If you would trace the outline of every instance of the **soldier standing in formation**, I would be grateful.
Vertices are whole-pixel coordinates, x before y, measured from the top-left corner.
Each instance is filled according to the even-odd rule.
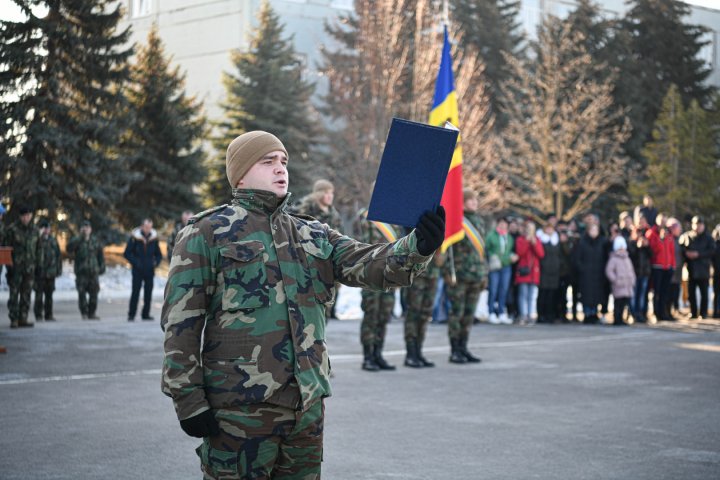
[[[151,219],[145,218],[140,227],[133,230],[125,249],[124,256],[130,263],[132,267],[132,288],[127,321],[134,321],[139,300],[140,289],[144,286],[143,306],[141,316],[142,320],[154,320],[150,313],[154,280],[154,270],[162,260],[162,254],[160,250],[158,236]]]
[[[165,354],[162,383],[163,392],[172,397],[182,429],[190,436],[205,438],[198,450],[205,479],[273,478],[319,480],[323,447],[324,397],[330,396],[330,368],[325,339],[325,305],[333,296],[333,285],[337,280],[347,285],[383,289],[408,285],[417,274],[421,273],[444,238],[444,212],[424,214],[415,231],[391,244],[368,245],[357,242],[319,222],[287,213],[288,189],[287,152],[280,140],[268,132],[252,131],[237,137],[228,147],[226,169],[233,192],[232,204],[219,206],[193,217],[177,238],[167,283],[161,324],[165,332]]]
[[[38,232],[31,221],[33,214],[30,208],[22,205],[19,209],[20,218],[9,227],[6,233],[5,243],[12,248],[12,266],[8,266],[8,273],[9,295],[8,306],[11,328],[24,327],[34,327],[33,323],[28,323],[28,315],[35,272],[37,249]]]
[[[363,349],[363,358],[362,369],[367,371],[390,370],[395,370],[396,366],[388,364],[382,355],[387,325],[390,320],[395,302],[395,289],[380,291],[364,288],[361,292],[361,308],[363,312],[363,318],[361,323],[360,338]],[[367,220],[367,210],[363,209],[358,213],[356,224],[360,240],[369,244],[374,244],[382,242],[393,243],[398,237],[395,227],[389,224]]]
[[[463,229],[465,233],[465,237],[451,247],[454,251],[452,256],[456,278],[452,278],[452,269],[449,261],[445,263],[443,273],[445,282],[448,286],[447,292],[451,303],[451,309],[448,320],[448,333],[451,346],[451,354],[449,361],[453,363],[479,363],[481,359],[471,354],[467,348],[470,331],[474,319],[474,315],[481,292],[487,280],[487,268],[485,260],[484,247],[485,226],[481,218],[477,215],[478,195],[471,189],[463,189],[464,207]]]
[[[76,278],[76,286],[79,298],[79,308],[83,319],[100,320],[96,313],[99,289],[99,276],[105,272],[105,265],[103,251],[101,244],[92,234],[92,227],[90,221],[84,221],[81,226],[80,235],[72,239],[68,244],[67,250],[74,260],[74,271]]]
[[[182,212],[181,221],[176,223],[174,227],[173,231],[167,243],[167,257],[169,263],[172,257],[172,253],[176,240],[178,233],[187,225],[189,220],[192,216],[193,212],[186,210]]]
[[[341,218],[339,213],[333,205],[334,197],[334,186],[330,181],[323,179],[318,179],[313,186],[313,192],[303,198],[297,208],[297,213],[304,215],[310,216],[336,230],[341,232]],[[327,318],[336,318],[335,309],[337,296],[340,288],[340,284],[335,284],[335,298],[328,305],[326,313]]]
[[[40,234],[37,246],[37,263],[35,273],[35,291],[34,312],[36,321],[40,321],[44,319],[47,321],[54,321],[53,310],[53,293],[55,289],[55,279],[62,274],[62,263],[60,251],[57,240],[50,233],[51,229],[47,219],[44,219],[39,222]]]
[[[411,286],[405,288],[405,301],[407,306],[404,325],[404,336],[406,344],[406,356],[404,365],[413,368],[432,367],[436,365],[423,356],[422,349],[426,334],[427,326],[432,316],[432,309],[437,289],[437,285],[444,256],[436,252],[435,256],[424,273],[416,278]]]
[[[5,225],[3,221],[3,218],[6,212],[4,205],[0,202],[0,246],[6,246],[5,240]],[[2,275],[3,267],[0,263],[0,275]]]

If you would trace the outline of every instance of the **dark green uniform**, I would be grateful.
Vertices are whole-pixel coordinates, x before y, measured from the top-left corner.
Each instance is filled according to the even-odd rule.
[[[8,306],[11,327],[26,326],[32,326],[27,320],[34,280],[37,250],[38,231],[31,221],[28,225],[24,225],[19,219],[9,227],[6,233],[6,244],[13,248],[12,257],[13,265],[8,267],[8,281],[10,292]]]
[[[452,245],[456,280],[456,284],[452,286],[448,285],[446,291],[451,304],[448,321],[448,334],[451,345],[456,347],[463,352],[467,352],[467,343],[475,312],[480,295],[485,284],[488,270],[485,258],[481,257],[471,241],[466,235],[461,241]],[[463,216],[470,221],[482,237],[486,234],[483,220],[476,214],[466,211]],[[448,261],[444,267],[443,274],[445,278],[450,278],[450,265]]]
[[[378,365],[387,365],[386,369],[394,368],[386,364],[381,354],[384,343],[387,325],[392,315],[393,308],[395,304],[395,290],[383,291],[365,289],[361,290],[361,308],[364,313],[361,325],[360,340],[364,351],[365,361],[363,368],[371,370],[377,370],[367,363],[371,358]],[[389,241],[374,224],[366,219],[367,210],[363,209],[358,214],[355,224],[359,239],[366,243],[375,244]],[[397,239],[397,229],[389,225],[393,234]]]
[[[175,225],[173,230],[168,240],[167,245],[167,258],[169,263],[172,258],[172,254],[175,244],[177,240],[177,236],[181,230],[186,226],[181,222],[177,222]]]
[[[72,239],[68,245],[68,253],[74,257],[74,270],[76,277],[76,286],[79,298],[79,308],[83,318],[88,318],[95,317],[97,306],[97,300],[100,287],[99,284],[99,275],[105,273],[105,265],[102,246],[98,240],[92,234],[87,240],[83,234]]]
[[[326,211],[322,209],[316,200],[314,194],[310,194],[305,196],[296,209],[299,214],[305,215],[313,217],[320,222],[326,224],[332,228],[340,231],[341,223],[341,218],[339,213],[334,206],[330,205]]]
[[[60,250],[56,239],[51,235],[40,235],[38,239],[37,248],[37,261],[35,275],[35,293],[34,312],[36,320],[54,320],[53,313],[53,293],[55,289],[55,278],[62,274],[62,266]]]
[[[220,436],[206,437],[198,450],[205,479],[287,478],[312,480],[320,478],[320,461],[322,454],[323,398],[330,395],[330,365],[325,336],[325,304],[332,298],[335,281],[352,286],[383,289],[407,285],[423,270],[432,257],[419,255],[415,233],[402,238],[392,244],[366,246],[308,217],[287,214],[287,200],[262,190],[235,190],[232,204],[220,206],[193,217],[177,238],[166,287],[161,324],[165,332],[162,390],[173,399],[179,420],[185,420],[211,410],[219,422]]]

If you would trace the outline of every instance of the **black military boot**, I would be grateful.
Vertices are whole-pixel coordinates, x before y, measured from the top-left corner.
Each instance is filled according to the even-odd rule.
[[[406,341],[406,357],[404,363],[405,366],[413,368],[422,368],[423,366],[422,362],[419,359],[417,353],[417,343],[415,339]]]
[[[467,349],[468,337],[463,337],[460,341],[460,352],[466,359],[470,363],[480,363],[481,359],[471,354]]]
[[[422,354],[422,343],[418,342],[417,347],[417,357],[419,361],[423,364],[423,367],[434,367],[435,365],[434,363],[425,358]]]
[[[369,345],[363,345],[364,359],[362,366],[362,369],[368,371],[379,371],[379,366],[375,362],[373,352],[373,347]]]
[[[460,352],[459,345],[459,340],[455,339],[450,339],[451,347],[451,355],[448,361],[452,363],[463,364],[468,362],[464,355]]]
[[[380,370],[396,370],[396,367],[394,365],[388,364],[382,356],[383,343],[381,342],[376,344],[374,348],[374,358],[375,362]]]

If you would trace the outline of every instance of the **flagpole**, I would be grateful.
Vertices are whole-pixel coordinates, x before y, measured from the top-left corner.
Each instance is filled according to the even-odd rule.
[[[448,248],[448,260],[450,263],[450,276],[451,286],[455,286],[457,282],[456,271],[454,263],[454,258],[453,247],[451,244]]]

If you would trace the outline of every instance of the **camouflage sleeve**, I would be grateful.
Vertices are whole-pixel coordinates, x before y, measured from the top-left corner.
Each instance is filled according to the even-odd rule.
[[[410,285],[414,277],[423,272],[431,260],[433,255],[423,256],[418,253],[416,245],[417,241],[414,231],[392,243],[386,243],[373,245],[359,242],[336,231],[329,229],[329,239],[333,246],[333,259],[335,274],[338,281],[346,285],[367,288],[377,290],[388,290],[392,288]]]
[[[53,250],[56,260],[56,266],[55,277],[58,277],[62,275],[62,257],[58,242],[54,237],[53,239]]]
[[[216,283],[216,270],[213,266],[211,250],[197,225],[193,223],[179,232],[173,252],[162,311],[161,326],[165,332],[163,369],[162,376],[162,391],[173,399],[177,415],[180,420],[195,416],[210,408],[205,398],[203,374],[200,358],[202,333],[205,325],[205,318]]]

